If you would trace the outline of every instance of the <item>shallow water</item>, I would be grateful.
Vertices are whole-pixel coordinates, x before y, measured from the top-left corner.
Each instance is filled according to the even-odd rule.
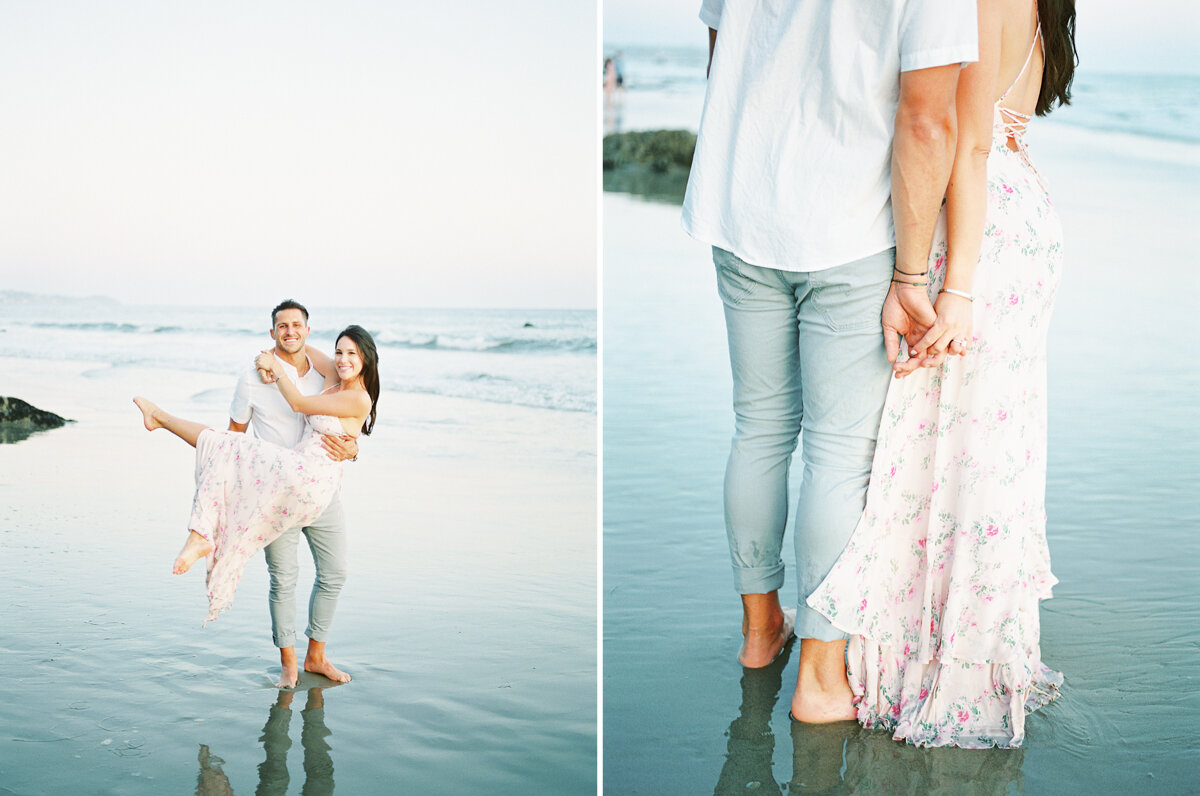
[[[595,792],[596,710],[594,419],[582,414],[385,393],[389,416],[345,475],[343,495],[351,538],[349,581],[341,595],[329,657],[355,678],[344,686],[307,674],[286,708],[272,684],[278,668],[266,608],[266,573],[261,555],[252,559],[232,609],[203,630],[203,575],[198,569],[176,579],[168,574],[190,506],[192,458],[184,444],[164,434],[145,434],[127,397],[135,389],[124,370],[99,378],[63,411],[79,422],[0,449],[0,665],[6,673],[0,710],[0,794],[172,794],[331,793],[345,794]],[[223,412],[228,397],[219,388],[201,389],[218,377],[162,372],[153,383],[163,404],[209,421]],[[47,379],[73,389],[66,363],[48,363]],[[312,559],[302,550],[299,594],[306,594]]]
[[[822,729],[790,724],[787,715],[798,659],[794,652],[762,672],[745,672],[736,664],[740,611],[729,570],[722,515],[722,478],[733,421],[724,327],[709,251],[679,230],[678,209],[611,194],[604,198],[604,791],[611,793],[1184,793],[1195,792],[1200,749],[1195,733],[1200,615],[1196,560],[1200,550],[1200,423],[1196,412],[1200,373],[1188,327],[1200,306],[1200,283],[1185,222],[1200,211],[1197,168],[1136,161],[1051,133],[1033,153],[1049,176],[1067,234],[1065,277],[1051,331],[1048,535],[1058,587],[1042,609],[1042,658],[1067,676],[1062,698],[1028,720],[1026,748],[1013,751],[919,750],[850,723]],[[796,597],[790,575],[784,598]]]

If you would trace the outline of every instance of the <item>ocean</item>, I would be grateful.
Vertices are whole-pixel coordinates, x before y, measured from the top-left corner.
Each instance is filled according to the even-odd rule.
[[[337,331],[354,322],[372,332],[379,349],[382,388],[386,389],[566,411],[591,412],[596,411],[596,312],[584,310],[494,310],[311,307],[309,343],[331,354]],[[188,369],[234,376],[250,364],[257,351],[270,347],[270,307],[145,306],[125,304],[106,298],[82,299],[0,292],[0,356],[101,362],[116,368],[144,367]]]
[[[1084,65],[1077,73],[1073,86],[1073,99],[1068,111],[1052,113],[1045,121],[1105,133],[1130,134],[1164,141],[1200,143],[1200,75],[1092,73]],[[706,88],[706,48],[627,46],[606,42],[605,55],[619,54],[626,89],[621,106],[606,113],[606,132],[667,128],[697,129]]]

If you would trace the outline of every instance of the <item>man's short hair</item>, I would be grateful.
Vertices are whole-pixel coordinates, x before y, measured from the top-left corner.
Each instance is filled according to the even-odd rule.
[[[284,310],[292,309],[301,311],[304,317],[305,323],[307,326],[309,315],[308,310],[298,302],[292,299],[287,299],[278,304],[272,311],[271,315],[272,319],[272,326],[275,325],[278,313]]]

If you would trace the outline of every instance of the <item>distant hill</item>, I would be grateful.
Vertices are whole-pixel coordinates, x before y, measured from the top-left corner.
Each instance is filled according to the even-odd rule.
[[[0,306],[9,305],[26,305],[30,304],[45,305],[62,305],[66,306],[82,304],[116,306],[120,304],[117,300],[104,296],[95,296],[83,297],[33,293],[9,290],[0,290]]]

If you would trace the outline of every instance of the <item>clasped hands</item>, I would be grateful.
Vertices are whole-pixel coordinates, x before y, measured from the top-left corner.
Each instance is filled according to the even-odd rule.
[[[936,367],[941,365],[948,355],[965,355],[970,344],[972,332],[972,303],[969,299],[949,293],[940,293],[935,304],[930,303],[925,286],[893,283],[883,306],[882,321],[887,357],[897,378],[902,378],[922,367]],[[908,359],[899,361],[899,338],[903,336],[908,344]]]
[[[323,434],[322,439],[322,446],[331,460],[336,461],[344,461],[356,458],[359,451],[356,439],[349,435],[343,435]],[[271,349],[261,351],[256,358],[255,364],[261,381],[265,384],[275,383],[284,373],[280,362]]]

